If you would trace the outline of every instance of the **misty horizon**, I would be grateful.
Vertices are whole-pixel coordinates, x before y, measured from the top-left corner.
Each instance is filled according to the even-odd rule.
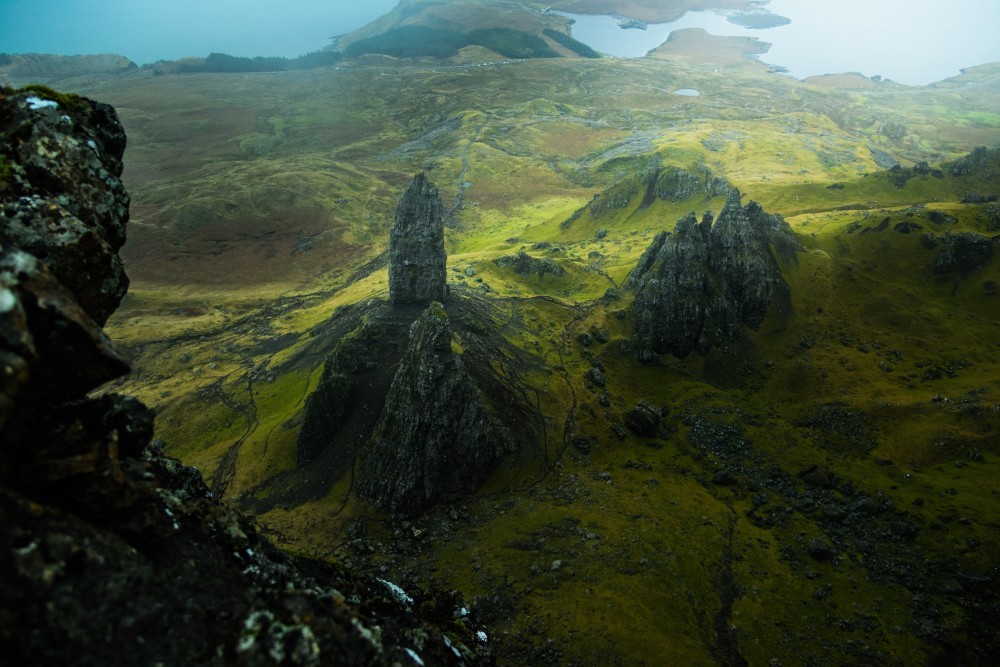
[[[344,3],[319,0],[287,0],[277,9],[270,0],[177,0],[171,3],[132,2],[124,4],[118,0],[64,0],[45,4],[34,0],[4,0],[0,7],[0,53],[44,53],[58,55],[120,54],[141,65],[163,60],[205,56],[214,51],[242,57],[265,56],[295,57],[327,47],[333,38],[359,28],[392,9],[399,0],[371,0],[365,3]]]

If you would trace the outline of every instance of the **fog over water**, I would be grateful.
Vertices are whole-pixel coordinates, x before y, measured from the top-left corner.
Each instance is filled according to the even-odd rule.
[[[689,12],[679,20],[668,24],[650,24],[646,30],[621,30],[610,17],[572,15],[578,22],[572,27],[574,37],[600,51],[621,57],[638,57],[665,41],[673,29],[700,28],[714,35],[753,37],[772,44],[769,52],[759,57],[763,62],[787,68],[792,75],[801,78],[826,73],[859,72],[867,76],[880,75],[905,84],[922,85],[957,75],[960,69],[981,64],[1000,61],[1000,0],[773,0],[765,7],[771,12],[792,19],[790,24],[768,29],[749,29],[727,21],[723,15],[712,12]]]
[[[63,55],[106,53],[122,54],[140,64],[189,56],[205,56],[212,52],[222,52],[238,56],[297,56],[328,46],[330,37],[352,31],[389,11],[397,4],[397,0],[346,1],[342,0],[0,0],[0,53],[49,53]]]
[[[690,12],[676,23],[651,25],[645,30],[621,30],[610,17],[580,16],[572,34],[600,51],[623,57],[638,57],[662,43],[674,29],[697,26],[715,35],[752,36],[773,44],[760,60],[787,68],[796,77],[853,71],[869,76],[878,74],[906,84],[924,84],[953,76],[962,68],[1000,60],[1000,0],[773,0],[765,7],[792,20],[790,24],[770,29],[748,29],[726,21],[724,16],[710,12]],[[328,46],[330,37],[352,31],[394,8],[395,0],[0,0],[0,52],[17,53],[35,52],[60,54],[119,53],[141,64],[168,59],[222,52],[238,56],[296,56]]]

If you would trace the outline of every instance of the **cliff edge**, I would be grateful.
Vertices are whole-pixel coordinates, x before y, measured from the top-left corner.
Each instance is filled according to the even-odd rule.
[[[166,457],[152,444],[153,414],[134,398],[90,394],[103,383],[127,372],[129,368],[100,327],[128,288],[117,250],[124,241],[129,199],[119,179],[126,136],[112,107],[39,88],[18,91],[0,87],[0,386],[0,581],[0,650],[10,664],[75,665],[310,665],[489,664],[488,650],[465,618],[460,618],[458,596],[407,592],[390,582],[362,578],[325,564],[293,559],[274,548],[249,519],[213,499],[198,472]]]

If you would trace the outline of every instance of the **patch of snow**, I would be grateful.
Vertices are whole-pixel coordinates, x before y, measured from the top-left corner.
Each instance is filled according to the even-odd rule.
[[[481,630],[480,630],[476,632],[476,634],[477,638],[482,642],[486,643],[488,640],[488,636],[486,632]]]
[[[446,646],[451,649],[452,652],[459,658],[463,658],[461,653],[452,643],[447,635],[442,635],[444,639]]]
[[[386,580],[377,577],[377,580],[388,588],[396,599],[401,602],[412,605],[413,603],[413,598],[406,593],[402,588],[395,584]]]
[[[404,649],[407,653],[414,661],[418,666],[423,667],[424,662],[416,652],[409,648],[404,647]]]
[[[9,311],[13,310],[17,303],[17,300],[14,294],[10,289],[4,288],[0,288],[0,314],[9,312]]]
[[[26,99],[29,109],[34,110],[38,110],[48,108],[60,108],[57,102],[50,100],[46,100],[37,96],[33,96]]]

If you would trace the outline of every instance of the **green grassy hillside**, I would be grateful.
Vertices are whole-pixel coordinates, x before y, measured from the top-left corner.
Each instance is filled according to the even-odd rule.
[[[986,65],[925,89],[875,81],[846,87],[819,80],[804,84],[740,57],[732,42],[693,33],[648,58],[635,60],[564,58],[518,62],[346,60],[338,67],[301,72],[115,78],[83,91],[117,106],[130,137],[125,179],[134,201],[125,261],[134,285],[109,329],[136,366],[121,387],[156,408],[166,451],[199,468],[228,499],[259,511],[261,524],[289,550],[365,568],[407,586],[429,583],[460,591],[489,625],[504,664],[852,664],[915,665],[955,656],[972,665],[998,643],[995,629],[1000,510],[995,481],[1000,445],[998,258],[966,271],[949,269],[938,257],[963,231],[996,237],[996,204],[963,202],[969,193],[997,194],[1000,165],[960,176],[941,166],[981,145],[1000,146],[1000,67]],[[499,375],[524,387],[535,406],[533,443],[506,461],[476,496],[405,523],[379,514],[350,493],[350,483],[297,474],[294,449],[306,398],[319,380],[323,358],[365,304],[387,297],[386,236],[398,195],[419,169],[437,184],[448,211],[449,280],[458,317],[454,349],[464,354],[463,333],[487,326],[512,346],[489,361]],[[631,295],[619,287],[651,240],[690,210],[719,212],[723,198],[644,202],[636,180],[651,163],[687,169],[704,166],[789,222],[803,248],[781,266],[792,298],[744,341],[700,357],[633,360]],[[640,437],[623,425],[640,398],[666,408],[657,437]],[[522,275],[494,261],[520,252],[559,264],[564,274]],[[267,495],[299,483],[315,491],[307,501],[275,501]],[[680,88],[698,89],[697,99],[674,94]]]

